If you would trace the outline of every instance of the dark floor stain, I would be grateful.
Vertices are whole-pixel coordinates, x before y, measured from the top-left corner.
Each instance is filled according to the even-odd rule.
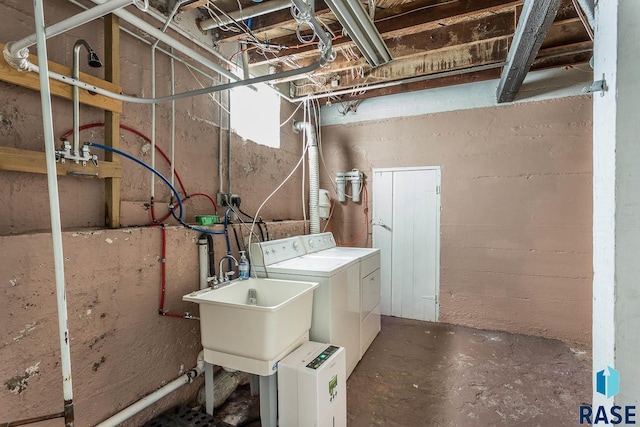
[[[103,355],[99,361],[94,363],[92,369],[95,372],[97,372],[101,365],[105,363],[106,361],[106,357],[104,356]]]

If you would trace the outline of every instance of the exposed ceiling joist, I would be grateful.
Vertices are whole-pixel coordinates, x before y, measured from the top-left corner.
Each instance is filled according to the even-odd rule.
[[[552,24],[561,1],[562,0],[526,0],[517,26],[512,45],[507,56],[507,61],[502,73],[497,92],[497,101],[501,103],[514,101],[524,79],[535,59],[548,31]]]
[[[334,102],[339,99],[353,99],[482,80],[496,76],[507,61],[510,46],[517,46],[525,60],[522,66],[513,61],[508,68],[522,68],[522,79],[527,71],[554,67],[567,67],[589,61],[594,44],[586,29],[586,19],[578,13],[581,3],[594,0],[555,0],[552,7],[550,0],[430,0],[375,0],[374,29],[379,32],[394,61],[379,67],[371,67],[348,35],[343,34],[342,25],[323,0],[315,0],[315,17],[322,24],[323,30],[331,33],[333,47],[337,55],[334,61],[308,75],[291,77],[279,81],[279,89],[292,96],[328,97]],[[252,73],[263,74],[268,69],[270,73],[297,69],[316,62],[319,55],[317,41],[311,41],[311,32],[305,25],[294,20],[289,8],[255,16],[253,12],[257,5],[249,0],[209,0],[193,18],[202,22],[211,21],[215,24],[206,32],[231,61],[239,65],[246,56]],[[519,39],[512,43],[520,16],[525,24],[518,27]],[[220,21],[224,23],[227,13],[237,20],[218,27]],[[542,32],[535,20],[549,24]],[[272,5],[284,0],[264,0]],[[542,6],[548,13],[534,12]]]

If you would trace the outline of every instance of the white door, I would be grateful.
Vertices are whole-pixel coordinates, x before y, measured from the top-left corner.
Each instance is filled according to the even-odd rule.
[[[439,284],[440,190],[440,167],[417,167],[413,168],[373,169],[373,246],[381,249],[381,314],[399,317],[437,322],[439,311],[438,296]]]

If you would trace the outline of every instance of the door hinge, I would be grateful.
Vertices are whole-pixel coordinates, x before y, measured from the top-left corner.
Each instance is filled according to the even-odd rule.
[[[436,189],[436,194],[440,194],[441,189],[439,184],[438,186],[437,184]]]

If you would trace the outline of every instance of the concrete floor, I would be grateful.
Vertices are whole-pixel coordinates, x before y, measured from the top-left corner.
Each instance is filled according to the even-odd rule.
[[[579,405],[591,402],[591,364],[589,351],[571,348],[561,341],[529,336],[474,329],[446,324],[425,322],[389,317],[382,317],[382,330],[348,380],[348,427],[395,426],[417,427],[428,426],[552,426],[577,425]],[[238,388],[223,407],[215,412],[216,425],[260,427],[258,398],[250,396],[248,385]]]
[[[382,330],[348,380],[348,427],[393,426],[546,426],[577,425],[579,404],[591,402],[592,384],[588,352],[571,349],[563,342],[542,338],[389,317],[382,317]]]

